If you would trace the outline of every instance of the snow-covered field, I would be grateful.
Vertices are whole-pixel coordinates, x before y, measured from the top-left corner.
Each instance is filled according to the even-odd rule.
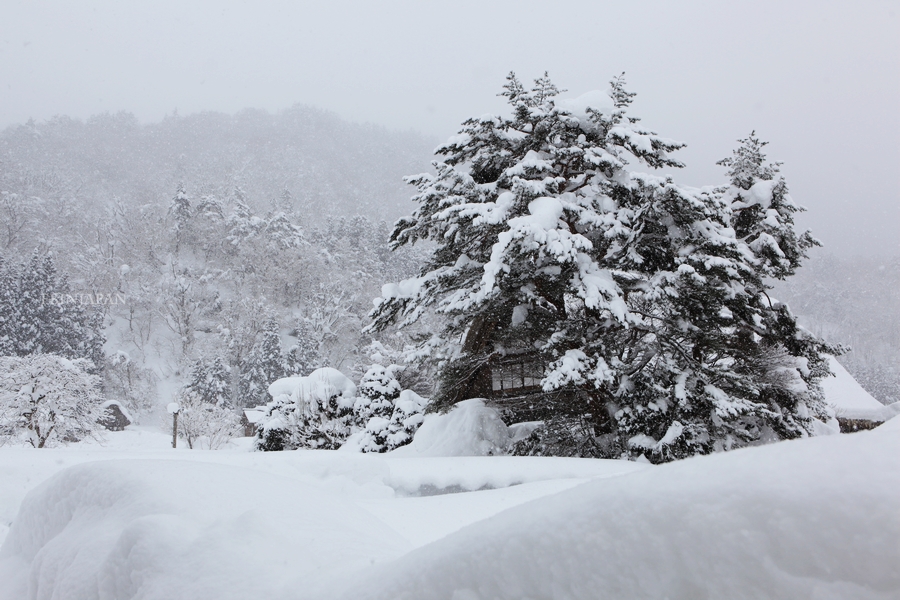
[[[137,428],[107,434],[104,446],[83,443],[57,449],[0,448],[0,535],[6,537],[0,554],[0,599],[80,599],[397,598],[421,599],[530,598],[900,598],[900,418],[869,432],[819,437],[687,460],[658,467],[620,461],[502,457],[422,458],[321,451],[258,453],[241,444],[224,451],[172,450],[164,432]]]

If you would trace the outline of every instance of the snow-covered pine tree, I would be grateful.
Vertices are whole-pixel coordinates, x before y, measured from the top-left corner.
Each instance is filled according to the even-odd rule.
[[[53,294],[58,292],[58,286],[47,278],[53,274],[48,271],[39,252],[35,250],[27,262],[19,270],[16,278],[15,309],[16,328],[14,336],[15,354],[21,356],[34,353],[50,352],[44,348],[44,334],[51,328],[47,323],[52,315]]]
[[[293,224],[284,212],[279,211],[269,216],[267,220],[265,230],[268,248],[273,252],[281,252],[286,250],[299,248],[303,242],[303,235],[301,229],[297,226]]]
[[[391,403],[391,411],[383,410],[369,418],[358,435],[356,445],[363,453],[379,453],[388,452],[405,445],[411,442],[416,432],[424,420],[424,413],[427,401],[411,390],[402,390]]]
[[[285,371],[288,375],[303,376],[307,375],[321,366],[321,358],[317,348],[315,341],[309,338],[299,339],[297,344],[291,346],[285,355],[285,360],[284,365]]]
[[[762,149],[769,143],[760,141],[753,130],[747,138],[738,140],[740,145],[731,156],[716,163],[726,167],[730,185],[721,199],[728,204],[732,214],[731,223],[735,230],[736,237],[753,251],[756,257],[755,267],[758,275],[762,278],[784,279],[794,273],[806,256],[806,249],[821,245],[808,231],[798,235],[792,215],[805,210],[791,200],[785,180],[779,173],[780,163],[769,163]]]
[[[394,407],[394,401],[399,397],[401,390],[400,384],[394,375],[394,369],[373,363],[363,376],[357,389],[357,395],[354,407],[354,416],[357,426],[364,428],[371,418],[376,417],[390,420]]]
[[[303,318],[296,320],[296,325],[291,335],[297,338],[297,343],[291,346],[285,356],[285,371],[288,375],[297,376],[306,376],[323,365],[318,343],[310,329],[308,322]]]
[[[230,245],[231,252],[236,252],[251,239],[265,229],[266,222],[253,214],[246,201],[245,194],[241,188],[235,188],[233,200],[234,204],[233,210],[226,220],[226,238]]]
[[[16,354],[16,333],[18,329],[18,321],[16,313],[16,272],[14,266],[8,263],[6,258],[0,255],[0,356],[7,356]]]
[[[51,353],[71,359],[86,358],[94,362],[94,369],[102,364],[102,347],[105,341],[103,333],[104,319],[101,310],[86,310],[82,303],[83,296],[72,292],[65,276],[58,274],[52,256],[34,251],[26,264],[17,265],[7,262],[0,266],[0,278],[4,287],[0,295],[3,317],[0,317],[0,347],[5,355],[23,356],[36,353]]]
[[[201,360],[196,361],[191,370],[188,381],[184,387],[184,393],[193,395],[201,402],[227,408],[231,407],[230,394],[230,378],[229,369],[221,357],[217,356],[210,362],[205,362]]]
[[[394,402],[394,410],[387,426],[384,445],[385,451],[390,451],[410,443],[418,429],[424,421],[424,414],[428,401],[411,390],[404,390]]]
[[[281,348],[281,341],[278,322],[271,318],[264,323],[259,339],[249,353],[241,367],[240,402],[242,406],[254,406],[266,404],[269,400],[268,389],[269,384],[288,374],[285,370],[285,361]]]
[[[168,212],[169,216],[173,219],[175,236],[175,252],[177,254],[182,246],[186,243],[188,239],[193,211],[190,199],[183,184],[179,182],[176,192],[169,207]]]
[[[511,73],[504,92],[512,108],[512,117],[486,116],[464,122],[462,131],[437,150],[436,174],[408,178],[418,189],[419,209],[397,223],[390,239],[394,248],[428,239],[438,245],[419,277],[384,287],[373,313],[372,331],[414,322],[428,309],[446,315],[446,325],[419,349],[441,366],[440,384],[431,408],[442,408],[469,397],[492,395],[492,371],[506,355],[526,355],[542,364],[541,394],[531,399],[549,418],[582,422],[590,443],[580,445],[598,456],[641,456],[660,461],[763,441],[807,435],[813,431],[813,418],[827,416],[818,389],[823,344],[802,334],[784,307],[768,302],[753,240],[736,238],[731,204],[722,188],[692,189],[676,185],[673,179],[629,171],[630,161],[652,168],[683,166],[668,155],[684,145],[654,134],[626,113],[634,95],[625,90],[623,77],[613,79],[609,90],[564,100],[546,75],[528,92]],[[808,237],[786,235],[792,224],[782,220],[783,254],[801,256]],[[540,447],[540,433],[529,450]]]

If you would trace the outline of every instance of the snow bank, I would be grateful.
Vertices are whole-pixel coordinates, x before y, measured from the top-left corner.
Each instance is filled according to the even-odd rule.
[[[482,456],[504,454],[510,441],[510,432],[496,411],[486,406],[483,399],[471,399],[457,403],[448,413],[434,413],[426,415],[424,421],[415,434],[411,443],[391,452],[400,456],[442,457],[461,456]]]
[[[792,441],[681,461],[606,480],[599,480],[507,510],[409,554],[366,575],[344,598],[369,599],[461,600],[543,598],[661,598],[678,599],[713,598],[900,598],[900,513],[895,505],[900,484],[900,430],[880,427],[873,431]]]
[[[863,389],[859,384],[834,357],[829,357],[829,365],[835,376],[823,379],[822,384],[826,402],[834,409],[837,416],[850,419],[862,419],[878,421],[889,419],[896,414],[893,410],[885,411],[885,406]]]
[[[352,503],[294,480],[229,466],[182,461],[124,460],[84,464],[67,469],[32,491],[24,501],[0,553],[0,596],[3,600],[116,598],[179,599],[322,598],[341,588],[342,574],[406,552],[410,545],[400,535]]]
[[[394,490],[403,495],[414,495],[448,491],[471,491],[487,489],[497,489],[529,483],[562,479],[579,480],[616,476],[648,468],[647,464],[628,461],[550,457],[483,456],[418,458],[401,456],[399,452],[392,452],[385,455],[390,474],[383,480]]]

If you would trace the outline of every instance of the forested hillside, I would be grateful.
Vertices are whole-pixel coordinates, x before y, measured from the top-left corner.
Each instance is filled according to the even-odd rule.
[[[27,264],[34,252],[48,257],[67,282],[68,301],[104,315],[106,330],[105,386],[107,395],[126,399],[134,411],[169,400],[177,386],[219,362],[233,403],[266,402],[265,379],[281,376],[289,370],[328,364],[350,372],[364,370],[363,348],[373,340],[360,334],[366,314],[383,281],[413,274],[419,250],[390,253],[385,245],[391,221],[408,210],[409,194],[402,176],[427,170],[432,143],[422,137],[344,122],[326,112],[299,106],[276,115],[248,109],[233,116],[211,113],[170,117],[159,123],[142,125],[130,114],[101,115],[84,122],[64,117],[10,128],[0,133],[0,249],[6,265]],[[50,300],[56,289],[40,292]]]

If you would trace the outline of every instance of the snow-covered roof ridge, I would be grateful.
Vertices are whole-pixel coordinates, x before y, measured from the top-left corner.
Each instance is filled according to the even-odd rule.
[[[862,387],[842,365],[833,356],[829,356],[829,366],[835,376],[824,378],[821,382],[825,395],[825,400],[834,410],[837,416],[842,418],[881,421],[886,420],[895,414],[891,411],[885,411],[886,407],[867,392]]]
[[[115,405],[119,409],[126,419],[132,423],[136,422],[130,413],[121,401],[114,399],[104,401],[101,405],[101,409],[105,409]]]

